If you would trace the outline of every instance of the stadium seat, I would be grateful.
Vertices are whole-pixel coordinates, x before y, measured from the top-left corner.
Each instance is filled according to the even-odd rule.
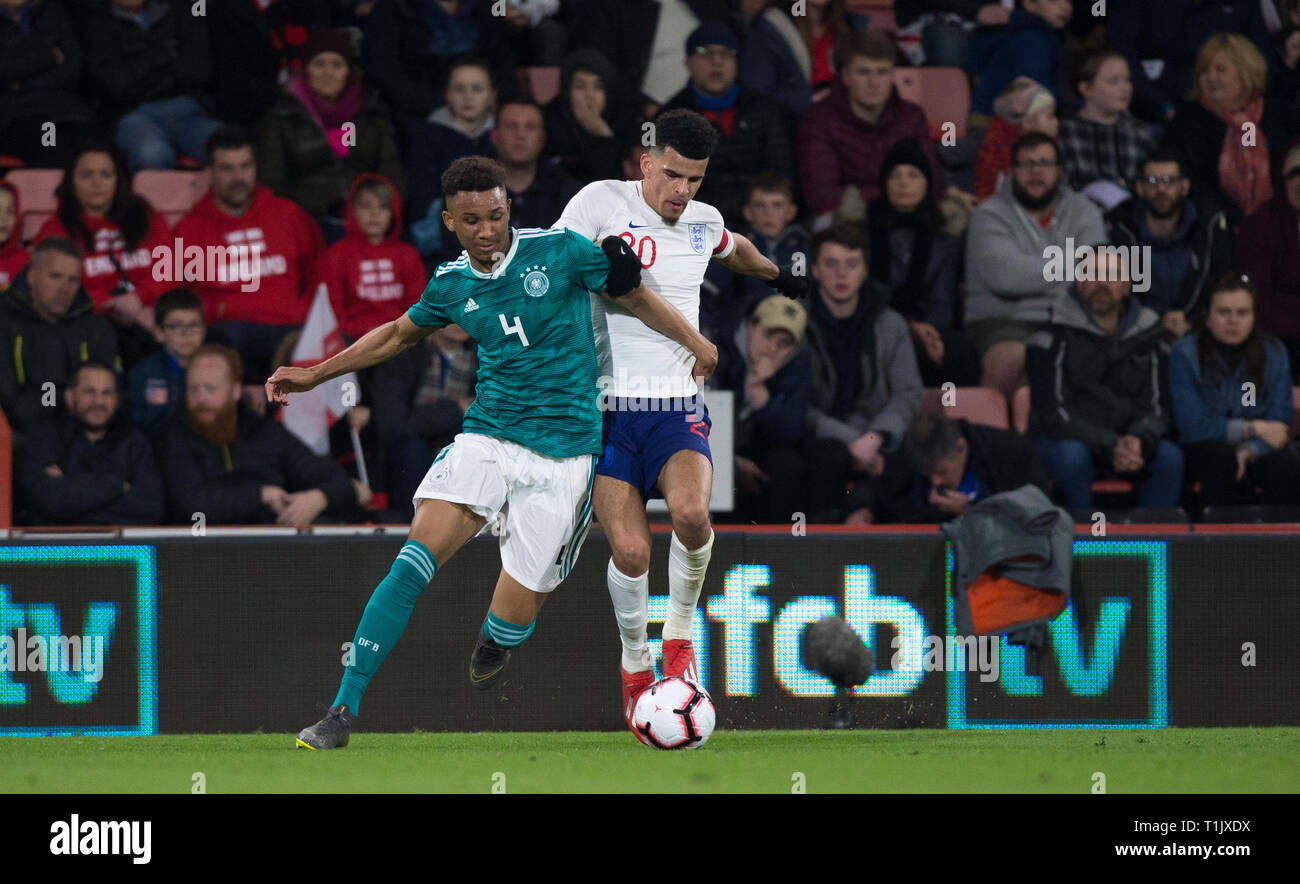
[[[62,179],[62,169],[19,168],[11,170],[5,177],[18,191],[21,207],[21,238],[24,243],[30,242],[42,226],[57,210],[55,191]]]
[[[148,201],[154,209],[164,215],[169,226],[174,226],[208,190],[210,183],[210,174],[207,170],[199,171],[161,171],[148,170],[137,173],[133,180],[133,190]]]
[[[1291,426],[1293,438],[1300,438],[1300,387],[1293,386],[1292,391],[1292,397],[1293,413]]]
[[[1012,399],[1012,422],[1015,429],[1022,435],[1027,432],[1031,407],[1030,386],[1024,386],[1017,389]]]
[[[1102,479],[1093,481],[1091,488],[1094,495],[1120,495],[1133,493],[1135,489],[1133,484],[1130,480],[1116,479]]]
[[[1004,429],[1009,429],[1005,398],[996,390],[983,387],[960,387],[953,390],[953,405],[943,404],[943,391],[939,388],[924,388],[922,397],[921,411],[928,414],[943,415],[956,419],[963,418],[973,423]]]
[[[883,30],[895,37],[899,34],[894,8],[894,0],[846,0],[846,12],[865,15],[869,18],[869,28]]]
[[[0,154],[0,169],[11,169],[25,167],[26,163],[23,159],[17,156],[6,154]]]
[[[902,98],[920,105],[924,111],[930,127],[932,139],[939,140],[943,133],[943,124],[951,122],[955,127],[954,138],[965,137],[967,117],[970,111],[970,87],[966,75],[961,69],[952,67],[930,67],[912,68],[896,67],[894,71],[894,82]]]
[[[537,104],[544,105],[559,95],[561,79],[561,68],[557,66],[549,67],[521,67],[518,71],[519,84],[521,92],[532,99]]]

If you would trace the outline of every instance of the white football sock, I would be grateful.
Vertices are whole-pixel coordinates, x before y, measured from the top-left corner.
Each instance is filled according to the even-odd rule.
[[[648,596],[648,571],[638,577],[630,577],[622,573],[611,558],[607,568],[607,584],[618,624],[623,647],[622,667],[629,672],[639,672],[654,669],[653,656],[647,644]]]
[[[705,545],[695,550],[688,550],[673,531],[669,557],[669,600],[668,613],[662,633],[664,640],[676,639],[692,640],[693,617],[704,580],[714,539],[712,529]]]

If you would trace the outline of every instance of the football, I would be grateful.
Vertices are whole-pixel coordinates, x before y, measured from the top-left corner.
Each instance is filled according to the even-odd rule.
[[[681,677],[670,677],[655,683],[641,693],[634,708],[633,721],[637,733],[642,742],[657,749],[697,749],[705,744],[713,731],[716,721],[716,712],[709,695],[703,688]]]

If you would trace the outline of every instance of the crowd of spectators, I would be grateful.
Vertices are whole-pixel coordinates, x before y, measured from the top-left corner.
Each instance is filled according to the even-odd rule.
[[[1124,0],[1095,18],[1090,4],[1068,0],[895,0],[889,31],[853,0],[326,0],[222,0],[203,9],[185,0],[0,0],[0,166],[62,169],[55,213],[25,242],[20,189],[0,179],[0,405],[13,432],[16,519],[31,524],[280,523],[410,517],[409,495],[474,398],[475,345],[454,325],[361,377],[361,397],[320,456],[286,430],[266,404],[260,382],[290,355],[318,292],[327,292],[343,344],[394,318],[418,297],[434,267],[460,250],[442,223],[441,172],[458,157],[484,153],[505,166],[514,227],[550,226],[580,187],[594,180],[639,176],[638,157],[659,111],[685,107],[710,119],[720,138],[698,195],[775,262],[812,276],[810,298],[797,303],[714,263],[702,287],[701,324],[720,350],[714,387],[735,393],[737,521],[862,523],[947,520],[981,497],[1033,482],[1073,509],[1091,509],[1096,479],[1127,479],[1141,507],[1300,502],[1300,454],[1291,438],[1292,390],[1300,370],[1300,0]],[[971,110],[957,141],[898,90],[896,73],[904,65],[955,66],[969,79]],[[1030,389],[1027,434],[955,419],[928,405],[927,387],[958,395],[977,385],[996,391],[1012,415],[1019,390]],[[132,187],[137,172],[204,168],[209,189],[174,226]],[[1051,273],[1051,254],[1073,266],[1078,247],[1091,251],[1093,274]],[[370,468],[363,484],[346,431],[360,431]],[[543,105],[533,101],[541,68],[559,88]],[[201,272],[182,274],[196,246]]]

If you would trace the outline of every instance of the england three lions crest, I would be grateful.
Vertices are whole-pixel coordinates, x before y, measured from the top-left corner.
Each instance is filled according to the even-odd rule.
[[[704,224],[689,224],[688,229],[689,239],[691,247],[696,254],[706,254],[706,243],[705,236],[706,228]]]

